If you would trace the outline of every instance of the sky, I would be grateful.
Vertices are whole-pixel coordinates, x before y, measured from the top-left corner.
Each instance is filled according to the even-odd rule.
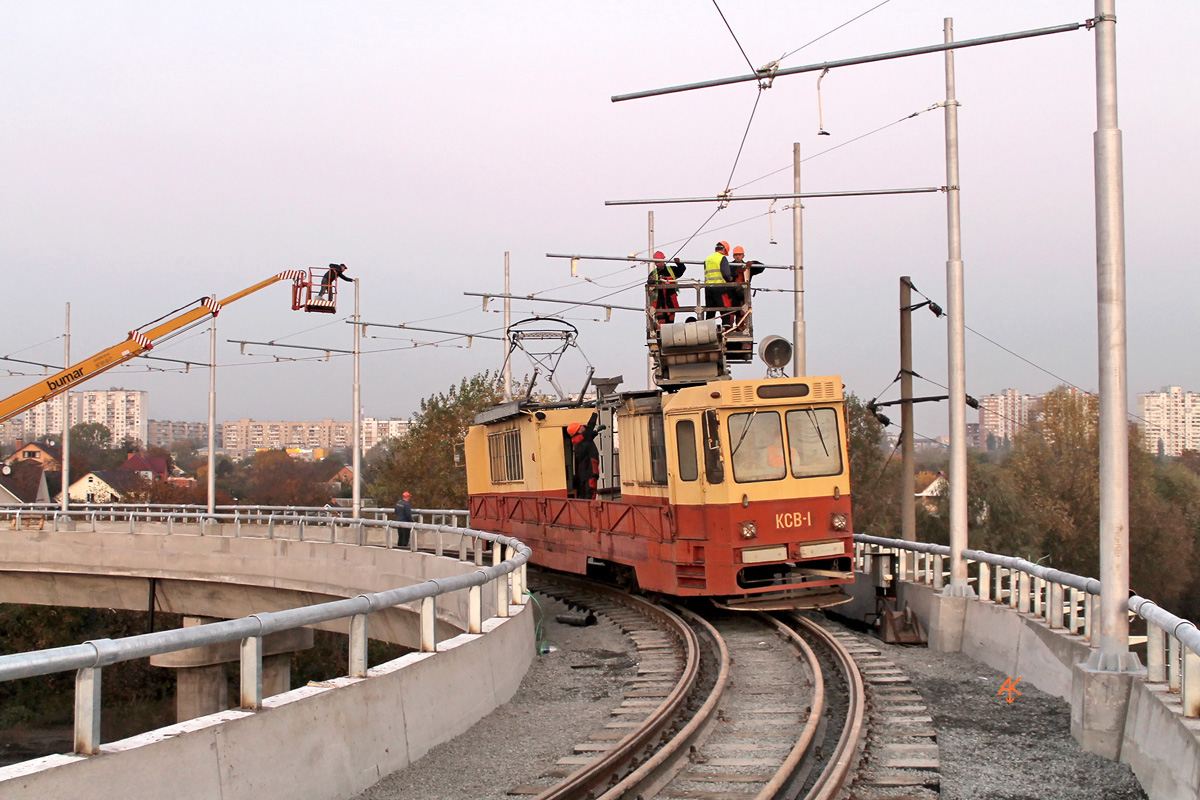
[[[944,112],[944,56],[937,54],[831,70],[817,91],[818,73],[779,77],[767,91],[748,83],[617,103],[611,95],[743,74],[791,51],[783,68],[942,42],[945,16],[960,40],[1086,20],[1092,3],[949,0],[822,2],[497,2],[425,3],[209,2],[3,2],[0,52],[0,254],[10,281],[1,356],[61,364],[66,303],[70,303],[72,362],[119,342],[132,330],[210,294],[225,297],[280,271],[342,262],[359,282],[363,322],[498,334],[503,317],[463,291],[502,292],[505,251],[510,253],[512,293],[640,306],[643,266],[585,260],[576,279],[555,252],[623,257],[647,250],[648,210],[654,210],[656,248],[698,261],[722,238],[769,264],[792,263],[789,201],[728,204],[605,207],[606,200],[791,192],[792,142],[801,145],[805,192],[945,185]],[[1010,388],[1040,394],[1065,380],[1092,392],[1098,388],[1092,135],[1095,129],[1094,33],[1080,31],[957,52],[968,393],[979,396]],[[1200,74],[1189,55],[1185,2],[1118,2],[1119,113],[1124,139],[1130,399],[1169,384],[1200,392],[1196,207],[1200,198]],[[945,306],[946,196],[933,194],[806,200],[803,226],[808,373],[838,376],[862,398],[898,396],[898,279],[908,274],[921,292]],[[336,316],[291,311],[289,287],[279,283],[226,307],[218,317],[218,419],[350,419],[352,406],[352,359],[227,340],[352,349],[353,292],[344,283]],[[362,357],[362,405],[368,417],[409,417],[425,397],[504,361],[501,343],[368,327]],[[647,385],[640,314],[516,301],[513,320],[558,311],[579,329],[579,345],[562,358],[561,384],[578,388],[588,365],[636,390]],[[140,360],[95,379],[89,388],[146,389],[152,419],[206,420],[209,370]],[[936,395],[947,381],[946,322],[921,311],[913,319],[916,393]],[[758,293],[755,334],[791,336],[792,294]],[[156,347],[154,356],[208,363],[208,328],[198,328]],[[0,392],[14,393],[38,379],[38,368],[0,360]],[[946,404],[919,407],[917,433],[937,437],[948,430]],[[771,271],[754,280],[761,288],[791,288],[791,272]],[[734,368],[734,377],[762,377],[758,362]],[[513,373],[532,371],[519,355]]]

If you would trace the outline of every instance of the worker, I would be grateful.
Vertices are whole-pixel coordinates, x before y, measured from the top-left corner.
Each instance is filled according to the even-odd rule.
[[[674,322],[675,312],[679,307],[678,290],[674,288],[677,279],[685,273],[686,267],[679,258],[675,258],[673,265],[666,263],[664,252],[658,251],[653,254],[654,265],[649,274],[648,287],[661,287],[651,292],[651,306],[656,309],[655,318],[658,325]]]
[[[354,280],[345,275],[346,266],[343,264],[331,264],[322,279],[321,288],[318,295],[318,299],[328,296],[332,300],[334,296],[336,288],[333,284],[337,278],[350,282]]]
[[[401,547],[407,547],[410,541],[411,527],[414,520],[411,503],[411,492],[405,491],[401,494],[401,499],[396,502],[394,509],[395,518],[398,523],[409,523],[398,526],[397,545]]]
[[[743,246],[734,246],[732,253],[731,267],[733,282],[740,284],[742,286],[730,287],[727,291],[728,305],[733,308],[739,308],[744,310],[739,327],[749,313],[749,287],[751,277],[762,273],[765,269],[761,262],[744,260],[745,252]]]
[[[732,282],[733,274],[727,257],[729,249],[728,243],[722,241],[716,244],[714,253],[708,256],[705,261],[704,281],[706,285],[705,292],[705,307],[704,318],[711,318],[721,314],[720,309],[725,308],[726,287],[722,285]]]
[[[575,493],[576,498],[591,499],[596,498],[597,488],[597,478],[599,470],[599,452],[594,440],[604,426],[597,426],[598,418],[594,412],[586,425],[576,422],[570,423],[566,429],[572,445]]]

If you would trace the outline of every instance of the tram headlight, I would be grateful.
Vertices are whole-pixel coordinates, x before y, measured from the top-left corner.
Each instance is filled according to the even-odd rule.
[[[757,534],[756,524],[752,521],[748,521],[740,523],[740,534],[741,538],[746,540],[756,538]]]
[[[830,526],[833,530],[842,531],[846,530],[848,526],[848,520],[845,514],[841,513],[832,513],[830,521]]]

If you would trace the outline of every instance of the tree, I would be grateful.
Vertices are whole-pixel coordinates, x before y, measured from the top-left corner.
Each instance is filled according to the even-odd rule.
[[[294,459],[284,450],[257,451],[250,466],[251,478],[249,489],[244,499],[255,504],[277,505],[320,506],[329,502],[329,494],[317,476],[312,463]]]
[[[866,407],[858,397],[852,393],[846,397],[846,417],[853,520],[853,526],[856,532],[880,536],[899,536],[900,514],[900,468],[885,448],[886,444],[885,428]]]
[[[415,505],[427,508],[466,508],[467,498],[465,470],[454,462],[454,446],[463,439],[478,413],[497,404],[501,398],[500,376],[488,371],[464,379],[444,393],[437,393],[421,401],[420,411],[414,416],[405,436],[390,441],[378,467],[378,474],[367,491],[381,505],[392,505],[405,490],[412,492]]]

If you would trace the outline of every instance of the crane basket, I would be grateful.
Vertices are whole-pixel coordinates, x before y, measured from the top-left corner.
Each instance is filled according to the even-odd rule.
[[[318,267],[310,267],[307,272],[303,271],[293,284],[292,301],[292,310],[303,310],[307,312],[326,313],[336,313],[336,304],[338,276],[332,268]]]

